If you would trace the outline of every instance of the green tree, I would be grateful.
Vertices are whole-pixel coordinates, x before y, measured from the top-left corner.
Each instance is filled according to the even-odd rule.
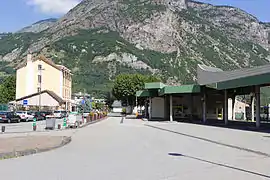
[[[123,101],[127,101],[127,104],[130,105],[134,105],[135,102],[136,92],[144,88],[144,84],[146,83],[153,82],[160,82],[160,79],[157,78],[153,76],[149,76],[140,74],[121,74],[116,77],[112,90],[112,93],[116,99]]]
[[[5,103],[5,104],[11,101],[15,100],[16,88],[16,77],[14,76],[7,76],[4,80],[2,84],[0,86],[0,103]]]

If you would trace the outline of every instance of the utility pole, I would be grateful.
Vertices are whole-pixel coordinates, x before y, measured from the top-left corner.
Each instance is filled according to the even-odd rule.
[[[42,69],[42,65],[38,65],[39,79],[38,77],[39,87],[39,93],[38,91],[39,95],[39,111],[41,111],[41,94],[42,88],[41,90],[42,86],[42,71],[46,69]]]
[[[85,112],[86,102],[86,98],[85,100],[86,91],[84,87],[83,101],[84,99],[83,110],[83,114]]]

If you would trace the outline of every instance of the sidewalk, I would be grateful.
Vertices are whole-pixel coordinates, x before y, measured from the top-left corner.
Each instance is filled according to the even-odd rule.
[[[209,143],[216,144],[220,146],[227,147],[244,151],[246,151],[257,154],[267,157],[270,157],[270,134],[266,133],[254,132],[250,131],[238,130],[226,128],[217,127],[200,125],[194,124],[185,123],[171,122],[173,123],[167,122],[146,122],[145,125],[152,128],[158,129],[165,133],[172,133],[176,135],[183,136],[193,139],[195,144],[197,140],[198,141],[203,141]]]
[[[0,159],[10,158],[27,155],[34,154],[40,152],[48,151],[65,145],[69,143],[71,141],[71,137],[63,136],[20,136],[22,137],[1,138],[0,141]]]

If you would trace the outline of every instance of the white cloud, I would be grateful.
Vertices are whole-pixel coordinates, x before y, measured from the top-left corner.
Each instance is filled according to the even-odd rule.
[[[63,14],[67,13],[67,12],[78,4],[81,0],[27,0],[27,4],[36,8],[37,8],[37,10],[43,13],[50,14]]]

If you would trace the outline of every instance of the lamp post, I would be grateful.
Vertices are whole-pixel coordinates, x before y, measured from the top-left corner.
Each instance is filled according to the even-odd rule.
[[[39,111],[41,111],[41,95],[42,81],[42,71],[46,69],[42,68],[42,67],[40,64],[38,67],[39,76],[38,80],[39,84]]]

